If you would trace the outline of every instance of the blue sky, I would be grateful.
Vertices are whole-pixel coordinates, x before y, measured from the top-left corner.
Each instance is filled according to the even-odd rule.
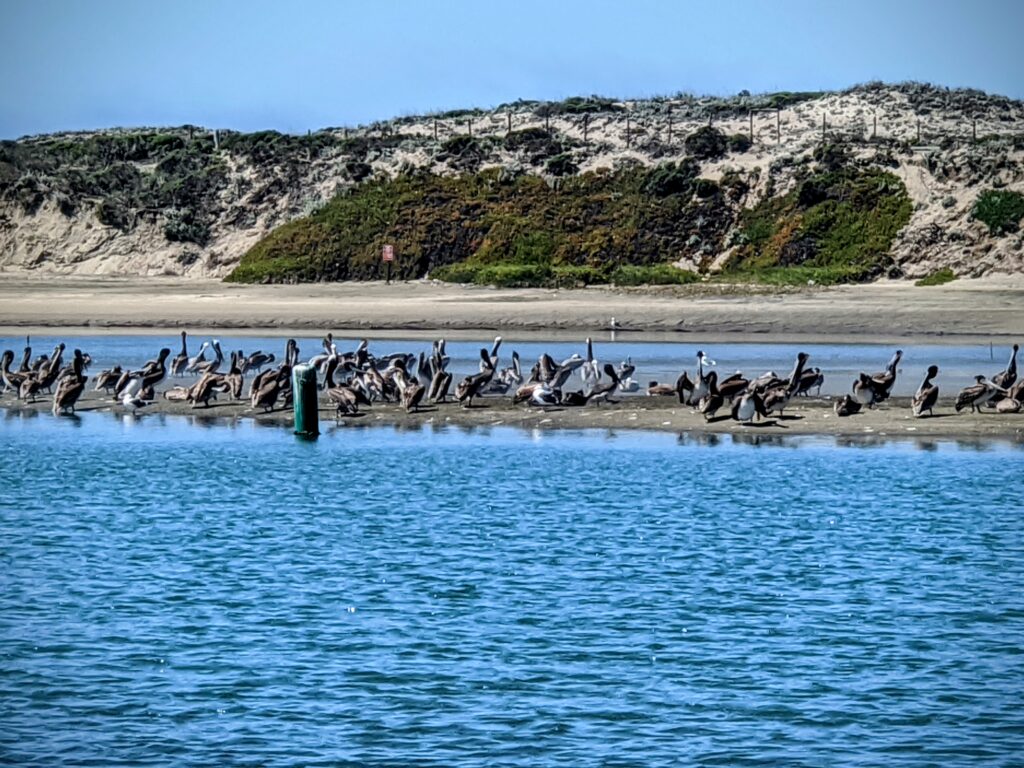
[[[5,0],[0,7],[0,137],[95,127],[192,124],[241,130],[274,129],[295,132],[449,108],[495,105],[518,98],[561,98],[571,95],[643,96],[684,91],[710,94],[840,88],[870,80],[918,80],[953,86],[969,86],[1024,99],[1024,3],[1013,0],[880,0],[662,1],[464,2],[364,1],[173,0],[169,2],[113,0]]]

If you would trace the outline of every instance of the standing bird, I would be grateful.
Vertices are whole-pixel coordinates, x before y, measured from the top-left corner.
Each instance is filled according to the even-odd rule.
[[[87,379],[83,374],[84,359],[80,351],[76,349],[72,363],[72,371],[59,380],[54,394],[52,411],[54,415],[65,413],[69,410],[74,415],[74,406],[84,390]]]
[[[786,406],[799,389],[804,366],[809,357],[805,352],[799,352],[793,370],[785,385],[781,385],[767,391],[764,395],[763,402],[765,410],[769,413],[777,410],[781,417]]]
[[[912,400],[911,406],[913,415],[920,418],[926,410],[930,416],[933,415],[933,408],[937,401],[939,390],[938,386],[932,383],[932,379],[936,377],[938,373],[938,367],[932,364],[928,369],[925,377]]]
[[[620,383],[619,373],[616,370],[610,363],[606,363],[603,367],[604,374],[607,376],[607,380],[601,382],[588,393],[588,400],[594,400],[596,403],[602,400],[608,403],[612,403],[617,402],[610,399],[612,395],[618,388]]]
[[[189,363],[189,359],[187,347],[187,332],[182,330],[181,335],[182,344],[181,352],[172,359],[170,370],[171,375],[177,377],[183,376],[186,367]]]
[[[973,414],[983,405],[993,398],[998,390],[988,381],[984,375],[977,375],[975,378],[976,384],[963,389],[958,393],[955,404],[955,409],[958,413],[969,405]]]
[[[874,387],[875,395],[873,404],[877,404],[889,398],[892,389],[896,381],[897,367],[902,358],[903,350],[897,350],[887,365],[885,371],[876,374],[871,377]]]
[[[197,376],[199,372],[198,367],[206,362],[205,351],[210,345],[209,342],[204,341],[196,355],[188,359],[188,362],[184,370]]]
[[[707,376],[709,390],[707,395],[700,400],[697,407],[698,412],[704,415],[705,421],[709,421],[724,404],[724,398],[717,386],[717,375],[713,370]]]
[[[162,348],[156,360],[151,362],[142,370],[138,372],[141,382],[140,396],[146,397],[153,400],[152,393],[153,388],[165,378],[167,371],[165,363],[170,353],[170,348]]]
[[[746,391],[740,395],[734,400],[731,411],[731,415],[733,419],[744,424],[750,424],[755,416],[762,418],[766,418],[768,414],[765,408],[763,400],[760,394],[755,391]]]
[[[1019,347],[1016,343],[1012,347],[1011,355],[1008,363],[1006,369],[992,377],[991,382],[998,387],[1009,389],[1017,381],[1017,370],[1016,359]]]
[[[456,388],[456,399],[466,407],[472,407],[472,400],[487,386],[494,374],[494,369],[490,364],[492,359],[486,349],[480,349],[481,369],[480,373],[468,376],[461,381]]]

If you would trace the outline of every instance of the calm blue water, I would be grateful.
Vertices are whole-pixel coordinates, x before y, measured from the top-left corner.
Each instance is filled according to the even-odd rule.
[[[606,332],[593,341],[597,360],[617,365],[628,356],[637,367],[634,379],[645,387],[650,380],[673,383],[684,369],[694,372],[696,351],[700,349],[716,362],[721,376],[740,370],[754,377],[770,369],[787,377],[799,350],[810,354],[809,366],[820,367],[827,374],[822,394],[845,394],[859,371],[873,373],[883,370],[897,347],[893,345],[855,344],[820,345],[708,343],[697,340],[678,342],[631,342],[627,333],[610,342]],[[1010,349],[985,345],[903,345],[904,355],[893,394],[905,397],[914,393],[929,365],[940,365],[938,384],[947,395],[974,383],[975,374],[993,375],[1006,367]],[[50,353],[59,340],[90,353],[94,361],[92,373],[117,364],[135,367],[156,356],[161,346],[169,346],[176,355],[180,349],[180,335],[172,333],[160,335],[32,336],[33,356]],[[512,350],[519,352],[525,374],[544,351],[561,361],[574,353],[586,355],[585,341],[524,342],[507,336],[500,350],[500,368],[511,364]],[[467,341],[449,341],[450,370],[459,376],[477,370],[481,345],[490,348],[493,337]],[[218,336],[226,358],[232,350],[272,352],[282,358],[286,336]],[[379,356],[400,352],[430,352],[430,342],[422,339],[380,339],[371,339],[370,351]],[[297,336],[301,355],[304,360],[322,351],[321,336]],[[14,350],[16,367],[25,345],[25,336],[0,336],[0,349]],[[355,349],[358,338],[335,338],[340,352]],[[211,336],[190,336],[189,352],[196,355],[202,342],[211,340]],[[582,381],[574,376],[569,386],[582,386]]]
[[[41,765],[458,765],[462,766],[889,765],[1021,765],[1024,755],[1024,451],[1010,446],[900,443],[850,448],[815,439],[755,445],[644,433],[529,433],[501,429],[398,432],[382,428],[342,429],[305,444],[280,427],[87,414],[78,419],[6,414],[0,431],[0,763]]]

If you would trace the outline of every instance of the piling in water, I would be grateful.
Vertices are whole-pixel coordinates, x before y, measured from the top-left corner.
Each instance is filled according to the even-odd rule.
[[[294,428],[295,434],[309,438],[315,438],[319,435],[318,422],[317,372],[313,366],[302,364],[294,366],[292,374],[293,396]]]

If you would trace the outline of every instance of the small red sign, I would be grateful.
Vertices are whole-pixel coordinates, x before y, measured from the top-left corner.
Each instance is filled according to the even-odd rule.
[[[382,262],[394,262],[394,249],[392,245],[384,245],[382,252]]]

